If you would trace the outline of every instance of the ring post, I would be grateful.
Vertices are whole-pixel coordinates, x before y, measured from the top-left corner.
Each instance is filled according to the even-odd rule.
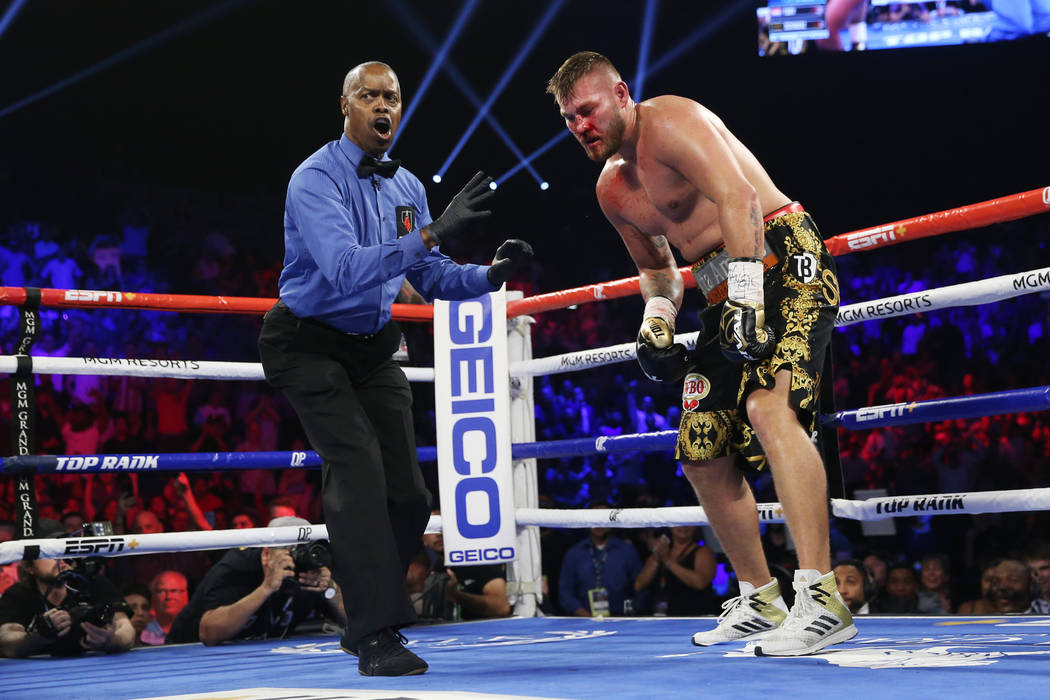
[[[542,600],[542,573],[539,528],[535,526],[518,526],[517,532],[518,558],[507,566],[508,596],[512,602],[514,614],[523,617],[536,617],[538,605]],[[536,440],[533,382],[532,376],[510,376],[510,427],[512,444],[530,443]],[[513,460],[514,508],[538,508],[538,487],[536,458]],[[529,316],[519,316],[507,320],[508,365],[532,359],[531,324],[535,321]],[[508,301],[523,298],[522,291],[507,291]]]

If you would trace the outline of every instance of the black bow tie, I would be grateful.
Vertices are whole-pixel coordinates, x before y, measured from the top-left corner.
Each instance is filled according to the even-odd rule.
[[[402,161],[398,160],[379,161],[374,156],[364,155],[357,166],[357,173],[358,177],[370,177],[374,172],[385,178],[392,178],[400,167]]]

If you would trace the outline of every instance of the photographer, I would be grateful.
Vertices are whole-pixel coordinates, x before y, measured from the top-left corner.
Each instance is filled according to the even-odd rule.
[[[103,575],[94,571],[95,562],[80,562],[74,567],[66,560],[37,560],[19,562],[19,582],[8,589],[0,599],[0,653],[7,657],[17,658],[38,654],[69,656],[82,654],[86,651],[118,652],[130,649],[135,641],[135,632],[126,613],[127,607],[116,587]],[[41,519],[39,537],[66,536],[65,530],[57,520]]]
[[[504,565],[445,567],[443,536],[440,532],[424,534],[422,539],[424,546],[411,563],[406,579],[406,586],[417,614],[423,619],[436,620],[469,620],[505,617],[512,613],[506,590],[506,574]],[[431,514],[440,515],[440,510],[434,509]]]
[[[343,625],[347,623],[340,593],[331,578],[329,552],[323,544],[317,542],[288,547],[242,548],[229,551],[207,574],[184,609],[176,618],[167,636],[166,643],[202,642],[210,647],[232,639],[255,639],[281,637],[292,632],[299,623],[314,615],[324,615]],[[270,521],[268,527],[309,526],[309,522],[301,518],[279,517]]]

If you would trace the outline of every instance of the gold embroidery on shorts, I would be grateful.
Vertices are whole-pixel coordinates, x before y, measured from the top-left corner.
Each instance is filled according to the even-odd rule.
[[[726,455],[732,419],[731,415],[736,411],[713,411],[711,412],[686,412],[682,414],[675,456],[680,461],[706,461]]]
[[[737,406],[741,405],[743,400],[745,391],[750,384],[757,382],[761,388],[768,389],[772,389],[775,384],[774,376],[775,372],[771,365],[777,357],[774,353],[774,357],[758,362],[749,362],[744,364],[742,368],[741,379],[737,397]]]
[[[819,378],[816,379],[812,377],[801,367],[795,366],[792,371],[791,388],[791,393],[801,392],[804,396],[799,402],[799,408],[810,410],[818,396],[818,390]]]
[[[812,229],[812,225],[807,214],[803,212],[795,212],[789,214],[784,217],[785,222],[790,226],[793,232],[795,240],[803,251],[807,251],[819,255],[821,251],[821,240]]]
[[[764,468],[767,462],[756,434],[751,426],[741,422],[738,426],[737,438],[738,436],[740,441],[731,441],[731,449],[735,452],[743,456],[749,468],[755,470],[760,470]]]
[[[776,373],[784,369],[792,371],[791,391],[793,403],[807,409],[816,405],[816,381],[801,367],[812,360],[812,329],[819,321],[825,302],[832,306],[838,303],[839,290],[837,278],[832,270],[823,267],[824,251],[820,237],[808,216],[803,212],[793,212],[766,223],[787,228],[791,232],[783,237],[785,262],[794,255],[806,252],[816,255],[822,268],[813,282],[805,284],[792,275],[784,274],[779,278],[787,291],[777,309],[783,321],[783,335],[778,341],[771,359],[744,365],[737,399],[738,405],[742,402],[748,387],[774,388]]]
[[[803,338],[795,334],[785,336],[776,349],[776,358],[792,365],[811,360],[811,348],[809,343]]]
[[[838,306],[840,299],[840,295],[839,284],[836,275],[829,269],[824,269],[821,274],[821,278],[823,282],[823,293],[825,298],[829,305],[834,306]]]

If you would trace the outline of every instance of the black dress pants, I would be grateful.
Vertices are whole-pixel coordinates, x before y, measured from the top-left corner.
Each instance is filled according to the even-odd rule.
[[[421,547],[421,539],[430,515],[430,497],[418,466],[411,410],[412,393],[403,371],[390,359],[401,339],[397,322],[392,322],[374,336],[351,336],[308,319],[298,318],[280,301],[265,315],[258,345],[267,382],[284,393],[296,411],[310,443],[322,458],[323,505],[333,556],[333,576],[341,588],[350,626],[344,641],[355,649],[360,638],[388,627],[399,628],[417,619],[404,585],[409,562]]]

